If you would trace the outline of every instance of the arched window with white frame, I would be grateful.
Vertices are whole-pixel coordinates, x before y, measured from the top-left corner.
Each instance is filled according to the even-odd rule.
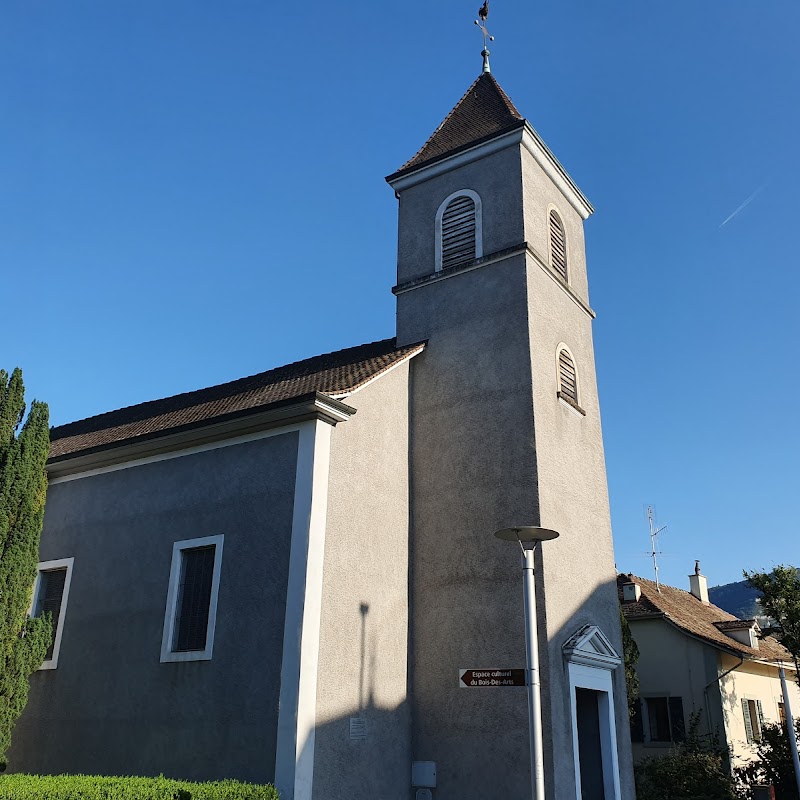
[[[565,283],[568,282],[568,264],[566,235],[563,222],[559,214],[555,209],[551,209],[548,216],[549,220],[550,262],[552,268],[562,279]]]
[[[482,227],[482,206],[480,196],[472,190],[464,189],[450,195],[439,207],[436,218],[436,271],[464,265],[483,256]]]

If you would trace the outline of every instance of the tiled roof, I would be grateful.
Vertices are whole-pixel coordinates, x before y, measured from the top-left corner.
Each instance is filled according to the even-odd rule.
[[[125,444],[139,437],[165,434],[184,427],[214,422],[233,414],[263,411],[270,405],[315,393],[338,397],[345,396],[410,355],[422,349],[423,344],[397,347],[393,338],[311,358],[227,383],[158,400],[146,402],[57,427],[51,429],[51,460],[66,458],[83,452]]]
[[[618,590],[622,602],[622,587],[624,583],[636,582],[641,588],[641,599],[634,603],[622,603],[622,610],[628,620],[644,619],[658,615],[663,615],[679,628],[689,634],[702,639],[712,645],[726,650],[748,659],[793,662],[790,654],[774,637],[765,637],[759,641],[759,649],[752,648],[728,636],[717,627],[717,623],[728,623],[741,622],[736,617],[712,604],[705,604],[689,592],[661,584],[659,593],[654,582],[629,574],[618,575]]]
[[[416,155],[391,176],[390,180],[415,169],[507,132],[524,126],[525,121],[491,73],[482,73]]]

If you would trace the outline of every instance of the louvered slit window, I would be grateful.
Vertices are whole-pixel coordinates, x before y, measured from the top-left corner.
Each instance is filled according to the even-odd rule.
[[[162,648],[161,661],[207,660],[211,658],[214,637],[223,537],[216,536],[174,543]]]
[[[567,261],[566,238],[563,223],[556,211],[551,210],[549,215],[551,262],[552,267],[566,283],[568,274],[567,269]]]
[[[561,349],[558,358],[559,380],[559,390],[562,397],[578,406],[578,394],[577,377],[574,362],[569,352],[565,349]]]
[[[476,203],[472,197],[463,195],[457,197],[450,201],[445,210],[441,220],[441,269],[445,269],[466,264],[478,257],[477,238]]]
[[[34,589],[31,616],[37,617],[50,613],[52,629],[52,638],[41,669],[53,669],[57,667],[71,581],[73,558],[39,563],[37,579]]]

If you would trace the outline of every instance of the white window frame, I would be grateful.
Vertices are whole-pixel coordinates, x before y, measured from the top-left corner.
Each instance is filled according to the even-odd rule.
[[[435,226],[435,271],[440,272],[443,268],[442,220],[445,212],[450,203],[459,197],[465,196],[471,198],[475,205],[475,243],[476,249],[475,258],[481,258],[483,254],[482,215],[482,202],[480,197],[475,191],[468,189],[461,189],[448,196],[442,203],[437,211]]]
[[[160,659],[161,663],[212,660],[215,631],[224,534],[187,540],[177,541],[173,544],[172,558],[166,604]],[[174,638],[183,551],[210,546],[215,545],[215,553],[206,642],[206,648],[201,651],[185,651],[177,652],[172,649]]]
[[[53,649],[53,654],[51,658],[43,662],[38,670],[51,670],[57,668],[70,590],[74,557],[40,562],[37,566],[37,574],[28,615],[32,617],[38,603],[41,586],[41,573],[66,569],[66,574],[59,616],[54,634]]]
[[[598,692],[599,715],[605,798],[609,800],[618,800],[622,799],[618,758],[613,677],[613,673],[623,662],[598,626],[586,626],[568,640],[562,648],[567,662],[572,729],[574,769],[577,800],[581,799],[581,771],[580,767],[577,710],[577,689],[582,688]]]

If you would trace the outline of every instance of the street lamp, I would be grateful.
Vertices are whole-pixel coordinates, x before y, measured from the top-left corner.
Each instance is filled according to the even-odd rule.
[[[557,539],[560,535],[556,531],[539,527],[521,526],[499,530],[493,535],[504,541],[518,542],[523,552],[523,579],[526,643],[530,753],[532,792],[533,800],[544,800],[544,783],[540,684],[535,583],[534,580],[535,554],[541,542]],[[532,545],[526,548],[525,544]]]
[[[785,672],[783,662],[779,662],[779,674],[781,682],[787,731],[789,739],[790,750],[792,757],[796,782],[799,794],[800,792],[800,756],[798,753],[798,745],[790,699],[787,687]]]

